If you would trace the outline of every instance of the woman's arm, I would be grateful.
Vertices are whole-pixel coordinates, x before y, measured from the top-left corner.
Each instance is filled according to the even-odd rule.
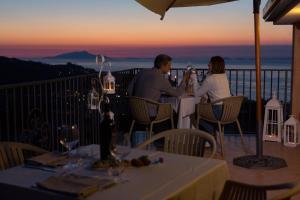
[[[206,94],[207,94],[207,93],[209,90],[209,82],[207,78],[206,78],[201,85],[200,87],[199,85],[196,81],[196,84],[195,82],[193,83],[194,95],[200,97]]]

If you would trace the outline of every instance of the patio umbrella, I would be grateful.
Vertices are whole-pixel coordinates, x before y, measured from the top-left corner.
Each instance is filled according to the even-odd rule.
[[[236,0],[137,0],[139,3],[151,11],[161,16],[161,21],[164,17],[166,12],[172,7],[186,7],[203,6],[207,6],[217,4],[224,3],[232,1],[238,1]]]
[[[260,8],[261,0],[253,0],[254,25],[255,41],[255,55],[256,77],[256,112],[257,132],[256,151],[256,155],[245,156],[234,159],[234,164],[238,165],[242,167],[251,168],[257,168],[274,169],[286,166],[286,162],[282,159],[269,156],[263,156],[262,130],[262,110],[261,87],[261,64],[260,41],[260,26],[259,22],[260,16]],[[237,0],[135,0],[139,3],[151,11],[161,16],[161,20],[163,20],[166,12],[171,8],[176,7],[206,6],[223,3],[231,2]]]

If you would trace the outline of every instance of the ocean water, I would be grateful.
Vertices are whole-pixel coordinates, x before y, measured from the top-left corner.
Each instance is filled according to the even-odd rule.
[[[116,71],[129,69],[136,68],[149,68],[153,67],[153,58],[127,58],[122,59],[122,58],[115,59],[109,60],[111,63],[111,71]],[[99,71],[99,66],[97,66],[94,60],[90,60],[82,59],[84,60],[76,59],[46,59],[40,58],[42,59],[30,59],[32,60],[46,63],[51,64],[65,64],[69,62],[80,65],[87,68],[91,68]],[[197,68],[206,68],[210,58],[174,58],[172,64],[172,68],[185,68],[189,65],[193,65]],[[290,69],[292,61],[291,58],[262,58],[262,69]],[[226,66],[227,69],[255,69],[255,60],[252,58],[225,58]]]

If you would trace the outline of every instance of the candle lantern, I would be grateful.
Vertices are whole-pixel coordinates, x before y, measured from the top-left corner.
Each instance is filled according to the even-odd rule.
[[[99,103],[100,99],[99,94],[94,87],[89,93],[88,96],[88,109],[93,110],[98,110],[99,106]]]
[[[272,98],[266,105],[265,112],[264,124],[263,135],[263,140],[266,141],[272,141],[281,142],[282,138],[282,134],[283,116],[283,109],[281,104],[277,98],[275,93],[273,93]]]
[[[115,77],[111,74],[110,70],[105,77],[104,75],[103,82],[103,89],[106,94],[115,94]]]
[[[289,119],[284,123],[284,133],[283,131],[284,137],[284,145],[290,147],[296,147],[299,143],[299,122],[292,114]]]

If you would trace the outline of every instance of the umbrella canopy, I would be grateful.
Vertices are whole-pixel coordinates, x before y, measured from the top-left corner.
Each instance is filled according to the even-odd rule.
[[[201,6],[205,6],[217,4],[224,3],[232,1],[237,1],[235,0],[135,0],[145,7],[151,11],[161,16],[161,19],[163,19],[166,12],[169,8],[174,7],[184,7]]]

